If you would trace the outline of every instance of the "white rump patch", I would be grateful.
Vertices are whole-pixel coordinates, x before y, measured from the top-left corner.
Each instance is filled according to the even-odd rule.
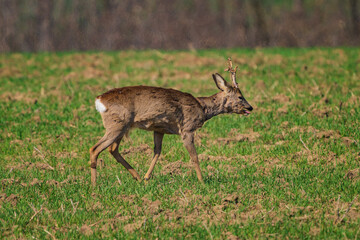
[[[95,104],[96,110],[101,113],[106,111],[107,109],[103,103],[101,103],[100,99],[96,99]]]

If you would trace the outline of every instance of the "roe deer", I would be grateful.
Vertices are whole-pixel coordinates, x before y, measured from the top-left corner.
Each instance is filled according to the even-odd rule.
[[[118,150],[119,144],[125,134],[132,128],[138,128],[149,131],[154,131],[154,155],[149,169],[145,175],[144,179],[148,180],[160,155],[162,146],[162,142],[164,134],[176,134],[180,135],[185,146],[190,155],[192,161],[199,181],[203,182],[199,164],[198,158],[194,144],[194,132],[204,124],[204,122],[219,114],[226,113],[235,113],[244,115],[248,115],[253,109],[243,96],[236,82],[236,68],[232,68],[232,63],[229,58],[229,67],[225,70],[230,72],[233,86],[229,85],[218,73],[212,75],[216,85],[221,91],[209,97],[194,97],[190,94],[175,90],[156,87],[144,86],[133,86],[113,89],[97,97],[95,102],[96,108],[100,113],[106,132],[104,136],[90,149],[91,171],[91,181],[94,186],[96,183],[96,168],[98,155],[105,149],[109,147],[109,151],[117,161],[123,165],[136,180],[141,180],[139,175],[125,160],[120,154]]]

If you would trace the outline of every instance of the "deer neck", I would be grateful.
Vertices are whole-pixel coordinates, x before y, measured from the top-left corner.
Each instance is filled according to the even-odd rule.
[[[218,93],[208,97],[199,97],[198,99],[204,111],[206,116],[206,120],[211,119],[211,118],[220,114],[225,113],[227,112],[225,106],[226,102],[226,98],[223,97],[221,93]]]

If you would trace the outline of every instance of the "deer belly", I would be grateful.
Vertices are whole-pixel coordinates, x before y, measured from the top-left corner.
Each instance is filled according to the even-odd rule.
[[[146,121],[140,121],[134,123],[133,128],[137,128],[149,131],[155,131],[167,134],[179,134],[179,126],[176,124],[172,124],[168,122],[164,122]]]

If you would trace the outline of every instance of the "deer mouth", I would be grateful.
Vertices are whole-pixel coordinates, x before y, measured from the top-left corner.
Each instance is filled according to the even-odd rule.
[[[251,112],[248,110],[244,110],[239,114],[243,114],[242,115],[246,116],[250,115]]]

